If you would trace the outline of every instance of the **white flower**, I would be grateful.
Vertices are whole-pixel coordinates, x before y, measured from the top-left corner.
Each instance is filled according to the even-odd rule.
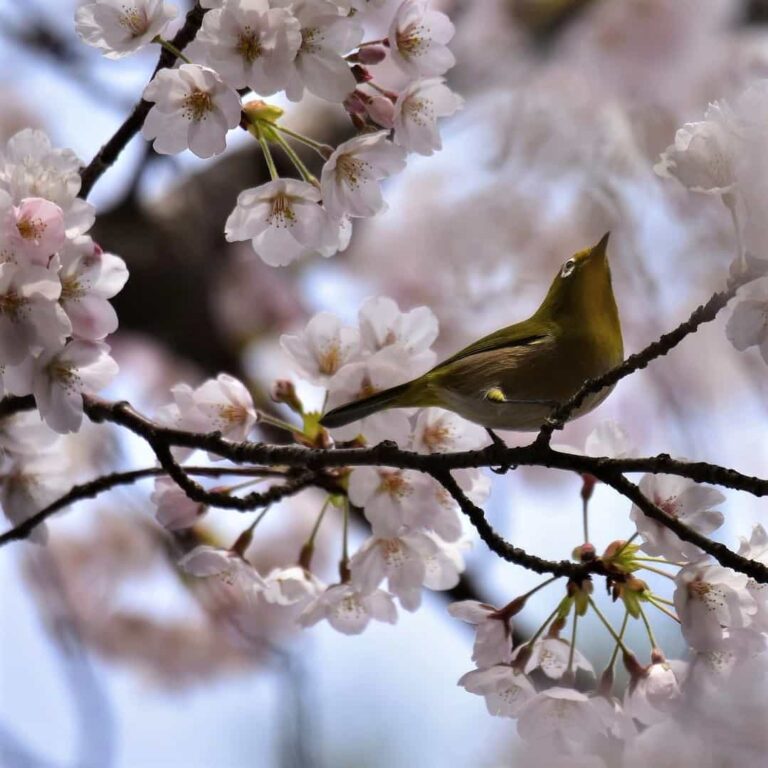
[[[392,346],[360,362],[353,362],[342,367],[328,384],[328,395],[327,410],[376,393],[403,382],[407,375],[409,360],[404,350],[398,346]],[[404,445],[408,439],[411,431],[409,418],[402,409],[377,412],[344,426],[333,429],[331,433],[336,440],[352,440],[362,434],[371,445],[387,438]]]
[[[695,483],[691,479],[669,475],[657,475],[645,474],[638,487],[645,496],[669,515],[702,534],[708,535],[721,526],[724,520],[723,514],[711,508],[722,503],[726,499],[718,490]],[[645,515],[639,507],[634,504],[630,515],[643,539],[642,550],[652,556],[660,556],[674,562],[695,560],[703,555],[697,546],[683,541],[669,529]]]
[[[488,712],[495,716],[514,718],[518,717],[524,705],[536,695],[536,691],[530,680],[521,672],[508,665],[495,665],[488,668],[473,670],[465,674],[459,679],[458,684],[465,688],[468,692],[484,696]]]
[[[688,189],[699,192],[723,195],[731,192],[736,184],[733,155],[735,141],[732,130],[730,110],[724,105],[714,103],[707,109],[704,122],[689,123],[677,131],[674,144],[668,147],[661,157],[654,169],[658,175],[668,178],[675,177]]]
[[[624,458],[632,455],[636,450],[624,428],[614,420],[606,420],[597,424],[586,438],[583,451],[576,447],[564,444],[552,446],[560,450],[580,455],[614,458]]]
[[[300,26],[289,10],[269,7],[268,0],[227,0],[222,7],[210,11],[205,15],[201,29],[190,49],[193,56],[199,53],[227,84],[236,89],[247,87],[264,97],[284,88],[288,80],[291,64],[302,42]]]
[[[432,310],[425,306],[415,308],[407,312],[402,312],[395,301],[387,297],[372,297],[364,301],[358,313],[361,340],[363,350],[372,354],[392,346],[398,346],[406,352],[409,358],[408,365],[408,375],[413,376],[423,373],[434,365],[437,356],[430,348],[438,334],[438,321]]]
[[[225,437],[234,441],[241,441],[245,440],[256,422],[256,412],[251,394],[239,380],[227,374],[221,374],[215,379],[210,379],[195,389],[183,384],[175,386],[172,391],[178,410],[178,426],[186,430],[202,432],[219,431]]]
[[[94,221],[95,211],[92,205],[77,197],[81,184],[80,171],[81,161],[70,149],[54,149],[45,133],[39,130],[25,129],[16,134],[8,141],[4,153],[0,154],[0,187],[9,193],[14,203],[18,205],[25,198],[43,198],[59,206],[63,212],[67,236],[73,237],[88,230]]]
[[[402,607],[409,611],[416,611],[421,603],[422,586],[426,576],[426,559],[436,553],[437,547],[434,541],[425,534],[416,532],[405,534],[399,537],[383,538],[373,537],[367,540],[350,561],[351,583],[363,594],[368,594],[375,590],[384,579],[388,579],[388,590],[399,599]]]
[[[390,28],[388,37],[393,61],[408,75],[413,78],[438,76],[443,74],[455,64],[455,58],[447,46],[454,34],[454,26],[446,15],[438,11],[429,10],[424,2],[417,0],[404,0],[397,11]]]
[[[59,255],[61,266],[59,277],[61,284],[61,295],[59,300],[72,325],[72,334],[80,339],[100,340],[117,330],[118,324],[117,314],[108,300],[116,295],[124,286],[128,278],[128,271],[124,261],[111,253],[106,253],[87,236],[81,236],[67,242]]]
[[[12,416],[3,418],[0,422],[0,452],[11,458],[19,456],[26,457],[40,456],[42,452],[51,451],[63,438],[41,421],[39,415],[33,411],[26,411]]]
[[[401,91],[395,104],[394,125],[394,142],[407,150],[424,155],[431,155],[443,147],[437,125],[437,118],[452,115],[463,106],[463,99],[445,86],[443,78],[432,78],[414,82]]]
[[[414,429],[412,449],[417,452],[425,454],[447,452],[458,452],[479,449],[488,443],[488,433],[480,426],[467,421],[451,411],[447,411],[440,408],[424,408],[419,411]]]
[[[22,266],[12,263],[0,264],[0,365],[16,365],[22,363],[28,356],[37,354],[44,350],[54,350],[62,347],[71,330],[71,326],[65,314],[57,302],[61,289],[60,282],[52,272],[40,266]]]
[[[396,537],[412,527],[428,481],[422,474],[415,471],[376,467],[359,467],[350,472],[348,490],[350,501],[357,506],[362,507],[375,535],[381,537]]]
[[[757,610],[756,602],[747,588],[748,577],[729,569],[700,560],[681,569],[675,579],[677,585],[673,598],[678,616],[681,622],[683,635],[690,646],[700,651],[716,650],[727,644],[727,630],[748,627]]]
[[[15,261],[32,263],[41,266],[48,266],[51,256],[63,246],[65,241],[65,230],[62,209],[50,201],[40,198],[24,198],[18,206],[13,205],[9,194],[0,189],[0,249],[5,249],[14,256]]]
[[[3,465],[2,474],[3,478],[0,487],[0,504],[6,517],[14,525],[20,524],[63,495],[68,487],[68,480],[61,470],[62,465],[61,456],[50,452],[30,456],[18,456]],[[36,543],[43,544],[47,539],[47,527],[43,524],[36,527],[29,538]]]
[[[740,300],[736,305],[726,325],[726,336],[737,350],[743,351],[753,346],[757,346],[764,361],[768,364],[768,277],[762,277],[750,283],[740,294]]]
[[[742,536],[738,552],[742,556],[768,565],[768,535],[761,524],[754,525],[749,541]],[[751,625],[763,632],[768,632],[768,585],[749,579],[747,589],[755,602],[757,610]]]
[[[300,373],[311,383],[320,385],[325,384],[343,366],[354,358],[359,350],[359,334],[357,329],[342,325],[340,319],[334,314],[327,312],[320,312],[311,318],[302,332],[297,335],[285,334],[280,337],[280,345],[291,357]]]
[[[81,424],[83,413],[82,393],[97,392],[108,384],[118,372],[118,365],[109,355],[109,347],[104,343],[72,340],[60,351],[43,353],[35,360],[32,386],[37,406],[44,421],[57,432],[64,433],[77,431]]]
[[[423,484],[423,490],[415,501],[414,508],[409,510],[408,521],[409,526],[413,528],[422,528],[427,531],[431,531],[447,542],[455,542],[459,540],[463,532],[462,521],[457,503],[441,484],[428,478],[422,478]]]
[[[269,603],[285,606],[303,604],[319,595],[324,588],[323,584],[311,573],[299,566],[295,566],[287,568],[275,568],[264,579],[263,597]]]
[[[465,570],[463,551],[470,546],[469,542],[463,539],[453,544],[442,540],[433,534],[427,533],[436,545],[436,550],[424,559],[425,573],[423,584],[426,588],[437,591],[448,590],[458,585],[461,573]]]
[[[207,512],[207,505],[190,499],[182,489],[170,478],[160,477],[155,480],[155,488],[149,500],[156,505],[156,518],[161,525],[171,531],[180,530],[191,527]]]
[[[544,742],[557,739],[569,746],[581,745],[607,733],[605,718],[596,705],[594,700],[582,693],[570,688],[552,687],[539,693],[525,704],[519,714],[518,732],[525,741]]]
[[[321,188],[323,204],[332,216],[339,218],[344,216],[357,217],[370,217],[382,210],[385,204],[382,196],[379,181],[405,168],[405,152],[388,140],[388,130],[373,133],[361,135],[340,144],[323,166],[321,177]]]
[[[688,666],[682,662],[664,662],[652,663],[640,677],[632,682],[627,691],[624,704],[626,713],[645,725],[652,725],[666,719],[675,712],[682,699],[681,683],[684,679]]]
[[[98,0],[80,6],[76,11],[75,17],[77,33],[84,42],[99,49],[107,58],[116,59],[135,52],[152,41],[155,36],[162,34],[168,22],[177,15],[176,7],[160,0]]]
[[[347,95],[355,89],[356,82],[349,65],[342,56],[358,46],[362,39],[363,29],[355,19],[339,15],[337,6],[325,0],[280,0],[272,5],[290,8],[301,27],[301,44],[294,59],[290,64],[288,79],[285,84],[286,95],[290,101],[300,101],[305,88],[316,95],[333,102],[342,102]]]
[[[397,609],[391,596],[382,590],[378,590],[363,596],[350,584],[338,584],[328,588],[307,606],[297,620],[304,627],[312,626],[325,618],[332,627],[343,634],[354,635],[362,633],[369,623],[371,619],[392,624],[397,622]]]
[[[559,679],[566,673],[571,657],[571,645],[565,640],[555,637],[543,637],[536,640],[532,646],[526,645],[517,646],[511,658],[515,659],[519,655],[520,649],[525,648],[530,651],[530,655],[525,664],[523,671],[528,674],[539,667],[548,678]],[[574,647],[572,658],[573,669],[581,669],[594,675],[593,665]]]
[[[178,564],[180,568],[190,575],[201,578],[217,578],[224,587],[232,590],[237,598],[243,598],[246,607],[253,607],[266,584],[252,565],[236,552],[206,545],[200,545],[182,557]]]
[[[141,133],[147,140],[154,140],[153,146],[156,152],[163,154],[175,154],[188,148],[199,157],[208,158],[223,152],[226,146],[226,135],[228,130],[236,127],[240,123],[241,103],[236,91],[224,83],[214,70],[194,64],[183,64],[177,69],[161,69],[144,90],[143,99],[155,103],[145,119]]]
[[[306,182],[289,179],[277,179],[255,188],[247,189],[239,194],[235,208],[227,220],[225,227],[225,238],[231,242],[251,239],[254,251],[270,266],[286,266],[306,254],[316,252],[328,257],[340,248],[340,225],[332,219],[319,204],[320,194],[316,187]]]
[[[449,605],[448,610],[451,616],[476,626],[476,636],[474,644],[472,658],[479,667],[489,667],[501,663],[506,664],[512,660],[512,619],[504,617],[496,607],[473,600],[464,600]]]

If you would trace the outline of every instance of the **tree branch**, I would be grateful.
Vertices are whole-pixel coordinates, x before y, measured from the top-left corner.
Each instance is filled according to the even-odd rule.
[[[141,128],[148,113],[154,104],[141,98],[135,105],[129,115],[109,140],[101,148],[88,165],[81,170],[81,188],[78,196],[86,200],[94,185],[107,169],[114,164],[122,151]],[[206,11],[197,2],[186,16],[184,24],[171,41],[175,48],[181,51],[193,40],[201,26]],[[162,49],[158,62],[153,72],[152,77],[161,69],[172,67],[178,58],[166,49]]]

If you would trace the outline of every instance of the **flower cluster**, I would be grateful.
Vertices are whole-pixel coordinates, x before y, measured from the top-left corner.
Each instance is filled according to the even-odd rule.
[[[254,251],[271,266],[284,266],[311,252],[329,256],[347,247],[351,231],[349,218],[373,216],[385,207],[379,183],[404,168],[407,151],[428,155],[442,147],[436,121],[459,110],[463,101],[446,86],[442,77],[455,62],[447,46],[455,30],[447,17],[416,0],[404,0],[395,11],[385,38],[362,42],[368,4],[349,4],[320,0],[229,0],[210,4],[198,34],[181,58],[187,63],[158,72],[142,94],[153,104],[141,131],[159,153],[179,153],[187,148],[203,159],[224,152],[227,132],[242,124],[260,141],[272,181],[242,192],[224,230],[229,241],[251,241]],[[176,10],[158,0],[97,0],[79,7],[75,23],[82,39],[115,59],[154,41],[179,54],[161,35]],[[281,126],[277,119],[282,112],[255,99],[240,103],[243,89],[264,98],[283,90],[290,101],[300,101],[306,91],[344,106],[360,135],[332,149]],[[389,57],[401,71],[405,82],[399,93],[377,85],[371,69]],[[299,141],[320,153],[324,162],[319,182],[309,171],[285,138]],[[271,144],[281,146],[301,176],[301,180],[279,178],[271,154]]]
[[[347,522],[351,505],[362,510],[373,534],[350,556],[347,552],[348,524],[344,525],[344,552],[340,565],[341,582],[325,586],[310,570],[311,552],[316,528],[309,542],[302,548],[298,564],[264,577],[250,571],[247,580],[231,574],[250,568],[240,545],[226,551],[203,546],[188,556],[181,565],[195,575],[208,575],[198,564],[216,558],[216,573],[247,586],[250,593],[262,593],[268,602],[303,605],[298,621],[306,627],[326,618],[335,629],[348,634],[360,633],[372,619],[394,623],[397,616],[395,598],[405,610],[413,611],[420,607],[423,589],[442,590],[454,587],[462,570],[464,541],[461,519],[455,501],[431,478],[417,472],[360,466],[345,474],[343,496],[329,496],[319,515],[318,526],[329,505],[342,508]],[[327,402],[341,402],[422,372],[435,361],[431,346],[437,335],[437,320],[425,306],[404,313],[391,298],[371,298],[360,307],[358,327],[344,326],[336,316],[326,312],[314,316],[300,334],[283,336],[282,345],[303,377],[313,383],[327,387]],[[395,412],[365,419],[331,434],[338,441],[374,442],[393,438],[417,452],[430,453],[479,448],[489,440],[484,430],[436,407],[410,412]],[[229,400],[222,397],[220,385],[210,381],[194,391],[182,386],[174,389],[175,404],[164,410],[162,421],[197,430],[219,429],[229,437],[232,431],[209,415],[230,410]],[[176,491],[167,481],[157,480],[155,498],[160,522],[172,529],[194,525],[205,510]],[[489,482],[477,469],[455,473],[458,481],[469,497],[480,504],[488,494]],[[294,393],[284,398],[303,419],[303,429],[294,428],[304,441],[318,440],[318,413],[305,413]],[[202,423],[198,417],[202,407],[210,413]],[[242,401],[239,414],[252,413]]]
[[[129,275],[122,259],[105,252],[86,234],[94,219],[92,207],[76,197],[80,187],[79,161],[71,151],[52,148],[48,138],[40,131],[25,129],[10,139],[0,158],[0,372],[0,391],[16,395],[33,394],[42,419],[53,429],[62,433],[78,431],[82,420],[82,393],[97,391],[107,385],[118,370],[104,339],[117,329],[118,320],[109,300],[121,290]]]

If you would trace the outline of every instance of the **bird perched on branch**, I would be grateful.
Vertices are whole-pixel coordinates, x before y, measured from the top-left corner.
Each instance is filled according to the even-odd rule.
[[[320,420],[323,426],[334,429],[384,409],[437,406],[450,410],[489,429],[528,431],[539,429],[554,407],[565,401],[579,389],[587,379],[597,377],[623,361],[623,345],[621,329],[606,252],[609,236],[607,233],[595,246],[578,252],[562,265],[541,305],[530,318],[499,330],[473,343],[416,379],[331,410]],[[593,410],[609,393],[611,388],[589,395],[570,418],[574,418]]]

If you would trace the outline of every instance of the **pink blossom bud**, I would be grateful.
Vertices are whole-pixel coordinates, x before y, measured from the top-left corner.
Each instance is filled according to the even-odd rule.
[[[377,94],[373,96],[368,96],[364,99],[367,112],[370,118],[375,122],[385,128],[392,128],[394,124],[395,108],[391,100],[383,96]]]
[[[387,57],[387,50],[382,46],[365,46],[356,53],[354,60],[364,65],[375,65],[380,63]]]
[[[367,113],[365,105],[360,96],[360,92],[355,91],[347,96],[343,103],[345,110],[351,115],[357,115],[362,116]]]
[[[356,82],[360,83],[364,83],[368,82],[374,78],[366,68],[359,65],[354,65],[351,69],[352,74],[355,78]]]

